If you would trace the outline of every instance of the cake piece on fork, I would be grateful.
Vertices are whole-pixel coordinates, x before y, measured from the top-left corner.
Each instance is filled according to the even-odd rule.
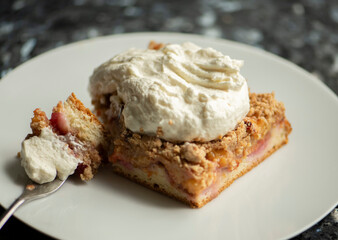
[[[64,103],[60,101],[54,108],[50,119],[48,119],[45,113],[38,108],[34,110],[34,115],[30,124],[32,131],[22,143],[22,149],[20,155],[22,159],[21,163],[29,177],[34,181],[40,184],[53,181],[57,175],[62,181],[75,172],[79,175],[82,180],[90,180],[97,171],[106,155],[107,143],[107,135],[103,126],[94,114],[79,101],[73,92]]]

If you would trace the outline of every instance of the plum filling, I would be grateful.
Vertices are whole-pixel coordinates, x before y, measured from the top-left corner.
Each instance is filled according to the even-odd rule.
[[[65,135],[70,132],[70,126],[67,120],[67,119],[63,113],[59,112],[53,112],[51,116],[50,123],[54,130],[58,133],[62,135]]]
[[[116,152],[110,156],[109,159],[110,162],[115,163],[119,162],[123,167],[129,170],[132,170],[133,169],[133,165],[129,162],[128,162],[126,158],[123,154]]]
[[[260,153],[267,147],[269,140],[271,137],[271,132],[272,131],[268,132],[264,138],[258,141],[255,147],[253,148],[248,156],[248,157],[259,154]]]

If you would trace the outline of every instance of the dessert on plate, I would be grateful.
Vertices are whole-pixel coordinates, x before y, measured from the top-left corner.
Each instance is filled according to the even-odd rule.
[[[77,99],[73,92],[64,103],[60,102],[53,109],[50,120],[43,111],[38,108],[34,110],[34,115],[30,125],[33,133],[28,135],[22,143],[22,148],[20,153],[21,163],[30,179],[41,184],[52,181],[57,177],[63,180],[75,172],[79,175],[82,180],[90,180],[97,171],[102,161],[105,157],[107,145],[107,135],[103,126],[92,112],[83,105],[81,101]]]
[[[192,43],[172,44],[167,45],[151,42],[148,49],[131,49],[116,56],[95,69],[90,79],[89,89],[96,114],[104,124],[72,94],[64,103],[60,102],[54,108],[50,120],[41,109],[35,109],[31,124],[32,133],[23,140],[21,154],[22,164],[28,176],[37,183],[51,182],[56,176],[63,180],[75,172],[84,180],[90,180],[106,157],[112,165],[115,172],[145,186],[186,203],[195,208],[201,207],[214,198],[236,179],[249,171],[286,143],[292,128],[285,116],[284,104],[276,100],[273,93],[258,94],[249,92],[247,81],[240,73],[242,61],[233,59],[211,48],[202,48]]]
[[[192,43],[174,44],[159,44],[151,42],[148,49],[131,49],[118,55],[96,68],[90,79],[89,89],[96,114],[103,122],[111,137],[111,143],[109,159],[115,172],[154,190],[184,202],[193,207],[201,207],[214,198],[234,181],[257,165],[282,146],[288,142],[288,137],[292,127],[286,118],[284,105],[276,100],[273,93],[257,94],[249,92],[246,79],[240,74],[241,61],[233,59],[211,48],[202,48]]]

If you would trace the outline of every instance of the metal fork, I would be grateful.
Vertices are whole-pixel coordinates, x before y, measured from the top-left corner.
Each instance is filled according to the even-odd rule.
[[[1,215],[0,222],[0,230],[6,222],[23,203],[40,198],[46,197],[47,196],[55,192],[63,185],[66,180],[61,180],[57,178],[53,181],[48,183],[42,184],[37,184],[30,180],[28,181],[22,194],[16,199],[2,216]]]

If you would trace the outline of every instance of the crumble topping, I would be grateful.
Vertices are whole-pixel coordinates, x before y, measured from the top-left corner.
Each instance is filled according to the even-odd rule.
[[[162,127],[158,126],[160,127],[157,127],[156,136],[159,137],[163,136],[164,135]]]
[[[30,125],[33,132],[33,135],[39,136],[41,134],[41,130],[44,128],[49,126],[49,121],[45,113],[40,109],[38,108],[34,110],[34,117],[32,118],[31,123]]]
[[[181,146],[181,148],[180,152],[182,152],[181,156],[187,161],[191,163],[198,163],[202,161],[205,158],[206,154],[206,153],[203,147],[199,147],[194,143],[189,143],[187,142]]]

